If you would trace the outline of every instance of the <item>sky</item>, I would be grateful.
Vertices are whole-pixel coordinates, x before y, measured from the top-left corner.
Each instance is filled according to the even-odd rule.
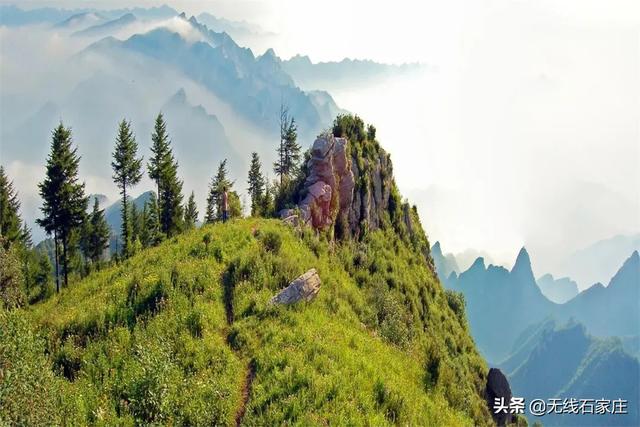
[[[309,55],[313,61],[340,60],[346,56],[393,63],[418,62],[429,64],[424,73],[405,78],[381,81],[371,87],[329,89],[339,105],[375,124],[382,145],[391,153],[400,190],[418,207],[431,241],[441,240],[444,252],[462,252],[470,248],[488,253],[495,262],[510,266],[522,246],[528,247],[536,273],[560,272],[563,258],[599,240],[617,235],[640,233],[640,1],[557,0],[519,1],[510,0],[394,1],[209,1],[138,1],[139,6],[167,4],[190,15],[206,11],[232,20],[252,22],[273,35],[247,41],[256,54],[271,46],[283,59],[299,53]],[[25,1],[22,6],[106,7],[131,6],[132,2],[115,1],[108,2],[82,1]]]

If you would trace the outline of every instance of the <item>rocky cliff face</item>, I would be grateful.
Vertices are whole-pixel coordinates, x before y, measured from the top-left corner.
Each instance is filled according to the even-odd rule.
[[[388,155],[380,147],[368,158],[362,158],[360,153],[346,138],[325,134],[316,139],[311,150],[311,157],[307,165],[308,173],[303,192],[307,194],[299,205],[303,221],[311,224],[318,229],[325,229],[333,226],[338,237],[358,236],[366,229],[373,230],[381,227],[385,213],[389,210],[390,198],[393,181],[391,166]]]
[[[337,136],[328,132],[317,137],[310,151],[310,157],[306,165],[307,173],[303,188],[299,196],[298,212],[290,209],[281,212],[282,218],[291,218],[295,215],[299,215],[299,220],[319,230],[331,232],[337,239],[352,238],[360,238],[369,231],[391,227],[421,250],[430,264],[433,264],[427,239],[419,221],[416,208],[402,202],[393,178],[393,171],[390,157],[375,140],[344,135]]]

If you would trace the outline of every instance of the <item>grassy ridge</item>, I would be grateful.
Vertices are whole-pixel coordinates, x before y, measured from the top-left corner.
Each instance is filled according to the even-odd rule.
[[[245,425],[300,424],[359,424],[481,425],[490,423],[490,416],[481,397],[487,370],[469,335],[464,314],[455,295],[445,293],[420,254],[403,243],[393,231],[373,231],[361,242],[329,243],[307,230],[294,230],[275,220],[246,219],[197,229],[141,253],[119,265],[94,274],[55,297],[24,312],[3,313],[0,322],[19,332],[0,334],[0,355],[16,352],[27,355],[4,372],[16,372],[1,390],[14,390],[14,415],[31,400],[30,421],[52,416],[55,424],[148,424],[234,425],[239,418]],[[293,279],[314,266],[323,281],[317,300],[289,307],[269,306],[268,299]],[[43,399],[34,402],[35,389],[28,385],[37,373]],[[248,373],[255,373],[247,391]],[[0,390],[0,405],[7,396]]]

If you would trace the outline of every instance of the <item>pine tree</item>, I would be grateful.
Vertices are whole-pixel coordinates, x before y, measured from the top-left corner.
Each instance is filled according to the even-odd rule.
[[[104,252],[109,247],[110,231],[104,215],[104,210],[99,209],[99,202],[95,197],[93,208],[86,221],[83,230],[81,241],[81,249],[86,258],[91,260],[93,265],[98,266]]]
[[[68,286],[68,256],[71,234],[80,227],[86,214],[86,209],[88,200],[84,192],[84,183],[78,183],[79,156],[77,154],[77,149],[72,147],[71,129],[65,128],[62,122],[53,130],[52,137],[51,151],[47,161],[45,179],[39,185],[39,193],[43,200],[43,205],[41,209],[43,216],[36,221],[45,231],[49,235],[53,234],[55,250],[56,278],[56,289],[59,293],[59,268],[58,243],[62,244],[63,253],[62,260],[64,275],[64,285]]]
[[[283,187],[291,177],[298,170],[301,154],[301,148],[297,141],[297,126],[294,118],[290,115],[287,107],[281,104],[280,117],[280,142],[277,150],[278,159],[274,164],[274,172],[279,178],[280,187]]]
[[[152,192],[150,199],[145,204],[144,210],[145,224],[140,240],[144,247],[149,247],[158,244],[163,238],[160,228],[158,203],[155,193]]]
[[[128,203],[130,212],[131,234],[131,240],[132,242],[139,239],[142,227],[144,223],[142,217],[144,212],[140,210],[136,207],[135,201],[131,201]]]
[[[162,113],[159,113],[156,119],[153,133],[152,134],[152,154],[148,166],[149,177],[156,182],[158,193],[158,197],[159,219],[162,233],[167,236],[172,236],[181,231],[183,224],[183,209],[182,202],[183,198],[182,191],[183,182],[178,177],[178,163],[174,158],[170,144],[171,142],[166,130],[166,125]]]
[[[297,142],[297,126],[294,118],[291,118],[285,134],[285,145],[284,166],[285,174],[290,178],[298,172],[301,155],[301,147]]]
[[[262,201],[264,194],[265,179],[261,171],[261,163],[257,153],[253,151],[248,176],[248,192],[251,198],[251,216],[258,216],[262,211]]]
[[[170,152],[169,157],[169,161],[161,173],[161,193],[159,197],[160,220],[161,230],[168,238],[180,232],[183,227],[183,208],[182,204],[183,198],[182,192],[183,182],[177,177],[178,163]]]
[[[187,205],[185,211],[185,215],[184,219],[186,229],[191,229],[195,227],[197,220],[198,214],[197,207],[193,190],[188,200]]]
[[[23,225],[21,233],[21,240],[26,249],[32,249],[33,245],[33,243],[31,229],[27,226],[26,221]]]
[[[122,208],[121,212],[122,218],[122,252],[124,257],[130,256],[130,246],[132,242],[132,226],[128,214],[127,188],[134,186],[141,180],[142,174],[142,157],[136,158],[138,146],[134,136],[130,128],[130,123],[123,119],[119,125],[115,148],[113,154],[113,160],[111,165],[114,172],[113,177],[114,181],[120,190],[122,197]]]
[[[225,188],[226,188],[229,195],[233,183],[228,179],[227,164],[227,159],[225,159],[220,162],[217,173],[212,179],[209,189],[209,194],[207,198],[207,206],[205,218],[205,223],[211,223],[217,220],[222,220],[222,195]]]
[[[170,146],[170,141],[166,129],[166,125],[162,113],[160,112],[155,120],[154,132],[152,134],[152,146],[151,148],[152,154],[147,165],[148,175],[156,184],[158,198],[161,193],[160,187],[161,185],[161,174],[168,162],[171,151]]]
[[[270,185],[268,176],[265,181],[265,192],[263,197],[261,201],[261,212],[263,216],[268,217],[273,214],[274,205],[273,194],[273,187]]]
[[[21,221],[19,215],[20,203],[12,182],[9,179],[5,173],[4,168],[0,165],[0,237],[4,237],[5,246],[22,240],[23,234],[21,227]]]

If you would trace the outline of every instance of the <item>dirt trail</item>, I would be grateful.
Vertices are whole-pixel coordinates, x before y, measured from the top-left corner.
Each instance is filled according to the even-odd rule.
[[[247,404],[250,398],[252,384],[256,374],[256,365],[255,360],[251,359],[248,363],[245,370],[245,375],[241,393],[241,401],[235,416],[235,422],[236,426],[240,426],[245,414]],[[223,297],[224,301],[227,322],[228,326],[233,325],[235,319],[234,312],[233,298],[234,288],[234,284],[229,281],[224,281],[224,293]],[[229,332],[227,327],[227,335]]]
[[[246,411],[246,407],[250,397],[251,389],[253,381],[255,377],[256,372],[255,361],[251,360],[248,364],[246,370],[245,380],[243,385],[241,403],[237,411],[235,416],[236,426],[240,426],[244,417]]]

